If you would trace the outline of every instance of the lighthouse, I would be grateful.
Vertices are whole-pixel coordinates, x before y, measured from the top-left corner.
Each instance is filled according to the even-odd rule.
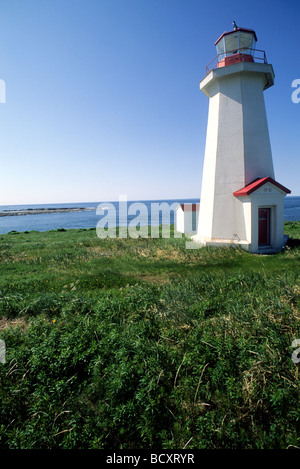
[[[208,119],[197,232],[192,238],[198,244],[210,246],[239,246],[253,253],[271,253],[282,249],[286,241],[283,230],[284,220],[283,210],[284,206],[284,197],[291,191],[275,180],[272,154],[263,92],[273,86],[275,74],[272,65],[268,63],[265,52],[256,48],[257,38],[255,30],[239,27],[235,23],[232,31],[224,32],[215,43],[217,54],[206,68],[206,76],[200,81],[200,89],[209,99]]]

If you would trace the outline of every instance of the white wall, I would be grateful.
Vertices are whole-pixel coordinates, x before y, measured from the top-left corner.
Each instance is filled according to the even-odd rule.
[[[176,230],[182,233],[184,233],[184,213],[180,205],[176,210]]]
[[[189,234],[193,234],[197,228],[199,216],[199,210],[194,211],[190,210],[185,210],[184,212],[180,205],[176,211],[176,230],[182,233]],[[194,221],[195,218],[195,223]]]
[[[274,77],[272,66],[267,64],[247,63],[239,63],[211,71],[200,84],[200,88],[209,98],[209,109],[200,203],[200,210],[197,234],[193,239],[201,243],[214,240],[248,240],[250,231],[249,222],[249,205],[247,209],[232,193],[244,187],[254,179],[267,176],[274,178],[274,174],[271,149],[263,93],[268,79],[272,83]]]

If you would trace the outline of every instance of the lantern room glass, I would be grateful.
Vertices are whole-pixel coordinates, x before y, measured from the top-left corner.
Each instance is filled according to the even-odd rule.
[[[234,32],[224,35],[222,38],[216,45],[217,51],[217,55],[222,54],[223,57],[234,54],[241,53],[253,55],[256,43],[254,32],[249,31],[232,31]]]

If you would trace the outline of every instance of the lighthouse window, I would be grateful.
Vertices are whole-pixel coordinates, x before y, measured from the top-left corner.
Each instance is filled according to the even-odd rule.
[[[236,53],[239,48],[239,33],[235,33],[237,34],[232,34],[227,36],[226,39],[226,52],[229,52]]]
[[[224,37],[223,39],[219,41],[220,42],[216,45],[217,51],[218,56],[219,54],[223,54],[225,51],[225,44]]]
[[[240,48],[247,49],[252,49],[253,47],[253,34],[245,33],[246,32],[241,32],[240,35]]]

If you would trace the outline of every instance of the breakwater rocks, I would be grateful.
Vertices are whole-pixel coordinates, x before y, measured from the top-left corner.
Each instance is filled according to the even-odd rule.
[[[27,215],[46,214],[55,213],[74,212],[91,211],[95,210],[95,208],[79,207],[67,207],[65,208],[32,208],[16,210],[5,210],[1,212],[0,213],[0,217],[9,216],[17,216]]]

